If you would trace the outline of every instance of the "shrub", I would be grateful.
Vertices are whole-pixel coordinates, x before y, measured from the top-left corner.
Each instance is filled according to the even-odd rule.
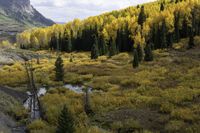
[[[185,123],[182,121],[177,120],[173,120],[171,121],[165,126],[165,130],[167,130],[169,132],[178,132],[179,130],[179,132],[184,129],[182,128],[185,127]]]
[[[195,121],[197,117],[192,111],[191,109],[187,108],[179,108],[181,109],[176,109],[172,111],[171,116],[176,119],[183,120],[191,122],[191,121]]]
[[[46,128],[47,128],[47,124],[43,121],[40,119],[33,121],[32,123],[27,126],[28,131],[38,130],[42,130]]]

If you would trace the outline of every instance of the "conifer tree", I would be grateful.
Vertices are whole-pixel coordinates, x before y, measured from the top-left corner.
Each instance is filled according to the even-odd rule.
[[[175,31],[175,41],[178,42],[180,41],[180,34],[179,27],[180,13],[178,12],[176,12],[174,13],[175,17],[174,25]]]
[[[105,39],[102,39],[102,55],[104,55],[108,54],[108,48],[107,43]]]
[[[59,117],[58,118],[58,124],[56,133],[74,133],[75,129],[74,131],[74,122],[73,118],[71,114],[66,106],[67,105],[65,105],[62,110]]]
[[[56,75],[55,73],[56,78],[55,76],[56,80],[57,81],[63,81],[64,75],[63,62],[63,61],[61,57],[62,56],[58,56],[58,57],[55,63],[55,67]]]
[[[138,56],[138,60],[140,63],[143,59],[143,55],[144,56],[142,47],[139,45],[137,45],[137,50]]]
[[[144,60],[147,61],[153,61],[153,55],[151,47],[152,44],[147,44],[145,48],[145,55]]]
[[[189,49],[193,48],[195,46],[194,41],[194,35],[193,28],[191,28],[190,31],[190,35],[189,39],[188,48]]]
[[[161,35],[160,38],[161,36],[160,42],[161,40],[161,48],[166,48],[167,46],[166,33],[166,24],[165,20],[163,20],[161,30]]]
[[[54,33],[51,37],[49,45],[50,45],[50,49],[53,50],[57,49],[56,48],[56,41],[57,39]]]
[[[117,32],[116,42],[117,50],[118,54],[122,49],[122,45],[121,47],[122,43],[122,35],[121,35],[123,31],[122,31],[118,29]]]
[[[67,52],[71,52],[72,50],[72,45],[71,38],[68,38],[67,47]]]
[[[144,8],[144,6],[142,6],[139,14],[138,20],[138,24],[142,26],[140,27],[143,27],[143,24],[146,20],[146,16]]]
[[[184,37],[184,38],[188,36],[188,26],[186,17],[184,17],[182,25],[182,37]]]
[[[169,48],[172,48],[173,42],[173,33],[169,33],[167,36],[167,43]]]
[[[110,37],[109,46],[109,57],[111,57],[116,54],[116,48],[115,41],[111,38]]]
[[[133,52],[133,60],[132,64],[133,68],[137,68],[139,65],[138,53],[136,49],[134,49]]]
[[[95,37],[95,41],[92,47],[91,54],[91,59],[97,59],[99,55],[98,42],[97,37]]]
[[[160,11],[164,11],[165,7],[163,1],[160,6]]]

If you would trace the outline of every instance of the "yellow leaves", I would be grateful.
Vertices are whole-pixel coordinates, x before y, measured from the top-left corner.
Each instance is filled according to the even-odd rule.
[[[104,28],[102,32],[102,35],[105,40],[109,40],[109,36],[107,30]]]
[[[137,47],[137,45],[144,45],[145,43],[145,39],[141,34],[139,31],[136,35],[136,36],[133,37],[134,41],[134,45],[135,43],[134,47]]]

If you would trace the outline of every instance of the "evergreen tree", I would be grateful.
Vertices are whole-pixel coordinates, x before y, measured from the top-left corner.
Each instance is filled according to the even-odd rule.
[[[140,63],[143,59],[143,55],[144,56],[142,47],[139,45],[137,45],[137,50],[138,56],[138,60]]]
[[[161,44],[161,48],[166,48],[167,46],[166,33],[166,24],[165,20],[163,20],[161,30],[161,37],[160,35],[161,40],[160,38]]]
[[[103,39],[102,42],[102,55],[107,55],[108,53],[108,48],[107,43],[105,39]]]
[[[54,33],[51,37],[50,41],[49,46],[51,50],[55,50],[56,48],[56,40],[57,40],[55,35]]]
[[[190,31],[190,35],[189,39],[188,48],[189,49],[193,48],[195,46],[194,41],[194,35],[193,28],[191,28]]]
[[[186,17],[185,16],[182,24],[182,37],[184,37],[184,38],[188,36],[188,26]]]
[[[169,33],[167,36],[167,43],[169,48],[172,48],[173,42],[173,33]]]
[[[73,133],[75,132],[74,127],[74,121],[71,114],[70,113],[67,107],[65,105],[62,110],[58,119],[58,124],[56,133]]]
[[[147,44],[145,48],[145,55],[144,60],[147,61],[153,61],[153,55],[151,47],[152,44]]]
[[[71,52],[72,50],[72,45],[71,38],[68,38],[67,47],[67,52]]]
[[[115,41],[111,38],[110,37],[109,46],[109,57],[111,57],[116,54],[116,48]]]
[[[151,30],[152,30],[152,33],[151,42],[154,44],[153,49],[158,48],[158,42],[157,33],[156,24],[153,24],[153,26]]]
[[[62,56],[58,56],[58,57],[55,63],[55,70],[56,72],[55,77],[56,75],[56,81],[63,81],[64,75],[63,62],[62,58],[60,57]]]
[[[97,37],[95,37],[95,42],[92,47],[91,54],[91,59],[97,59],[99,55],[98,42]]]
[[[179,12],[175,12],[175,19],[174,23],[175,33],[175,41],[178,42],[180,41],[180,34],[179,27],[180,13]]]
[[[164,11],[165,7],[163,1],[160,6],[160,11]]]
[[[138,20],[138,24],[142,26],[140,27],[143,27],[143,24],[146,20],[146,15],[144,9],[144,5],[143,7],[142,5],[141,10],[139,14]]]
[[[61,32],[60,34],[59,32],[58,37],[56,44],[57,42],[57,47],[56,48],[58,54],[61,50],[61,40],[62,42],[61,36]]]
[[[123,31],[122,31],[118,29],[117,32],[116,43],[117,51],[118,53],[122,51],[122,46],[121,48],[122,42],[122,35],[121,35]]]
[[[138,53],[136,49],[134,49],[133,52],[133,60],[132,64],[133,68],[137,68],[139,65]]]

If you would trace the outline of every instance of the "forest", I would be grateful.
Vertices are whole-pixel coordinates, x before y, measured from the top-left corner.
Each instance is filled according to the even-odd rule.
[[[40,50],[44,49],[57,50],[65,52],[78,51],[90,51],[95,48],[97,49],[98,55],[107,55],[111,56],[116,54],[120,52],[128,52],[133,51],[134,48],[143,49],[149,46],[153,49],[167,48],[171,48],[173,43],[179,42],[181,38],[190,37],[191,39],[196,35],[200,35],[200,6],[198,1],[194,0],[173,0],[169,1],[160,1],[128,8],[119,11],[115,11],[108,13],[103,14],[98,16],[90,17],[84,20],[75,19],[75,20],[64,25],[60,25],[56,24],[50,27],[44,28],[38,28],[26,31],[22,33],[17,36],[17,43],[21,48],[26,49],[36,49]]]

